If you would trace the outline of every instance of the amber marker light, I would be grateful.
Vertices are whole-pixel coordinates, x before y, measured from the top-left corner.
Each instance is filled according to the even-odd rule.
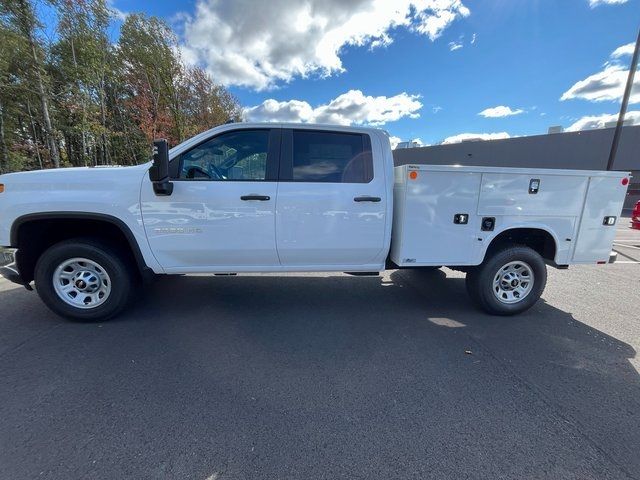
[[[417,179],[418,175],[417,171],[410,171],[409,176],[410,179],[413,180]]]
[[[0,184],[0,193],[3,193],[5,189],[5,188],[4,184]]]

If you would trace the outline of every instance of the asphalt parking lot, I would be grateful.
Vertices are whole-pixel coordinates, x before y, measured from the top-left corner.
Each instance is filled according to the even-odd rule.
[[[640,298],[640,265],[625,257],[625,263],[608,266],[573,267],[567,271],[551,270],[544,299],[527,313],[515,318],[490,317],[479,312],[467,300],[462,275],[449,270],[435,272],[391,271],[380,277],[353,277],[342,275],[304,275],[170,278],[155,283],[125,315],[102,325],[64,322],[47,311],[35,294],[0,280],[0,478],[125,479],[364,478],[615,479],[640,478]]]

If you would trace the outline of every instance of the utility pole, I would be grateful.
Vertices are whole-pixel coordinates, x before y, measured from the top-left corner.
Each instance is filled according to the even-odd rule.
[[[618,119],[615,130],[611,149],[606,170],[612,170],[616,155],[624,121],[633,84],[636,70],[637,70],[640,51],[640,28],[638,34],[638,35],[626,85],[623,97]]]

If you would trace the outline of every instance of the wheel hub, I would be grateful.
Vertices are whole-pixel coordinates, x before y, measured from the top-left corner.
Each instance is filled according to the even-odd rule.
[[[98,277],[93,271],[83,270],[74,275],[74,283],[77,289],[82,292],[94,292],[98,290],[100,286],[100,281]]]
[[[534,276],[532,268],[526,262],[516,261],[507,264],[500,268],[496,274],[493,285],[493,293],[500,302],[510,304],[520,302],[530,293],[533,288],[534,282]]]
[[[507,290],[512,290],[516,288],[520,285],[520,278],[518,274],[513,272],[508,272],[502,276],[500,283],[501,287]]]
[[[85,309],[94,308],[105,302],[111,293],[111,282],[109,276],[104,268],[96,262],[85,258],[74,258],[63,262],[55,269],[53,277],[53,284],[56,294],[66,303],[72,306]]]

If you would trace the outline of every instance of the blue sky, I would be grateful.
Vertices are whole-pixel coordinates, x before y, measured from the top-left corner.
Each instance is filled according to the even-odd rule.
[[[640,0],[396,0],[316,0],[296,1],[202,0],[191,2],[112,0],[111,5],[122,13],[141,11],[166,19],[179,33],[185,60],[205,66],[216,80],[227,85],[243,104],[248,119],[334,122],[378,125],[403,141],[418,138],[429,145],[462,134],[527,135],[545,133],[552,124],[576,130],[601,126],[618,111],[625,71],[630,61],[629,47],[613,52],[635,41],[640,21]],[[634,94],[631,117],[639,120],[640,93]]]

